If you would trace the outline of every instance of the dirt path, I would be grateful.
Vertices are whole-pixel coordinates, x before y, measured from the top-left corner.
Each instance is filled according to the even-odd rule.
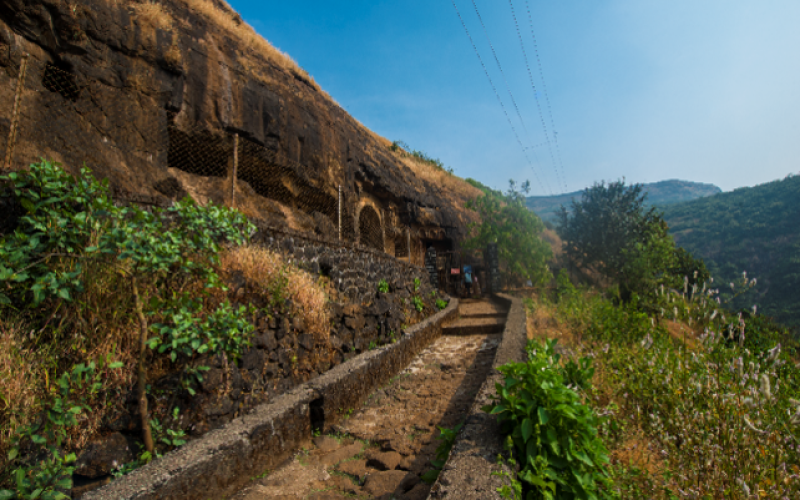
[[[368,498],[421,500],[427,498],[430,486],[419,477],[432,468],[431,463],[438,445],[439,427],[452,428],[462,421],[491,366],[500,337],[499,333],[485,333],[487,315],[503,324],[505,312],[486,301],[476,301],[460,305],[461,318],[453,324],[463,324],[465,328],[447,328],[446,333],[421,352],[403,371],[371,395],[360,409],[342,409],[345,416],[333,433],[315,437],[309,447],[298,453],[290,463],[257,479],[232,498],[236,500],[263,500]],[[480,319],[482,333],[474,333],[475,319]]]

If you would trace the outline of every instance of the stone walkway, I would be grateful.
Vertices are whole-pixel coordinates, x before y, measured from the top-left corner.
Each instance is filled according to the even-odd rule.
[[[491,367],[501,335],[494,333],[476,333],[451,328],[424,350],[399,374],[371,395],[360,409],[342,409],[343,418],[330,434],[318,436],[288,464],[278,470],[266,473],[234,496],[233,500],[263,500],[368,498],[418,500],[426,499],[431,486],[420,478],[431,466],[438,445],[439,427],[452,428],[462,421]],[[500,321],[501,332],[505,311],[486,301],[471,301],[460,305],[461,318],[454,322],[468,329],[474,325],[469,321],[486,320]]]

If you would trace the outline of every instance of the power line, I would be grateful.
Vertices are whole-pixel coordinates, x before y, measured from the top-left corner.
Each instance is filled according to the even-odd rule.
[[[533,90],[538,113],[540,118],[553,168],[556,174],[557,181],[559,184],[563,184],[562,180],[561,180],[552,147],[551,142],[546,123],[541,107],[532,73],[525,49],[524,44],[512,0],[509,0],[512,15],[523,55],[529,78],[530,83]]]
[[[526,160],[543,192],[545,191],[544,187],[526,152],[524,147],[514,126],[500,97],[476,46],[472,37],[456,5],[454,0],[450,0],[464,29],[480,63],[485,75],[487,78],[498,101],[520,147]],[[548,190],[552,196],[552,190],[550,190],[548,185]]]
[[[553,119],[551,106],[545,80],[544,80],[542,67],[538,51],[538,48],[533,27],[532,18],[528,0],[526,0],[526,6],[531,34],[533,41],[535,54],[537,61],[540,77],[546,101],[554,139],[558,160],[562,175],[564,178],[563,165],[560,153],[560,149]],[[566,184],[564,184],[564,189],[566,193]]]
[[[530,135],[528,131],[512,93],[497,55],[477,7],[475,0],[472,0],[473,6],[485,36],[489,45],[495,61],[499,70],[512,103],[516,111],[518,117],[527,136]]]

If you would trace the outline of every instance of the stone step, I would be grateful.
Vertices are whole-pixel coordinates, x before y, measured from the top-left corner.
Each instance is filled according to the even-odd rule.
[[[450,324],[443,327],[442,335],[466,335],[493,334],[502,333],[505,326],[505,317],[499,318],[465,318],[463,317]]]

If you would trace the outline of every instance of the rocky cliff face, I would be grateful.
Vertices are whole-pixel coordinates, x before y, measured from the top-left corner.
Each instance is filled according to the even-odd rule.
[[[12,120],[16,84],[25,54],[29,54],[24,89],[20,94],[19,131],[11,163],[18,168],[43,156],[59,160],[74,172],[83,162],[121,191],[157,198],[178,196],[187,192],[202,200],[229,202],[234,147],[237,151],[237,208],[275,224],[324,233],[339,231],[338,206],[342,198],[343,236],[399,256],[418,253],[430,244],[445,248],[463,238],[469,214],[464,212],[462,202],[411,169],[407,160],[388,150],[389,142],[368,131],[333,101],[306,73],[252,32],[224,2],[208,0],[166,0],[160,4],[111,0],[5,0],[0,6],[0,146],[5,146]]]

